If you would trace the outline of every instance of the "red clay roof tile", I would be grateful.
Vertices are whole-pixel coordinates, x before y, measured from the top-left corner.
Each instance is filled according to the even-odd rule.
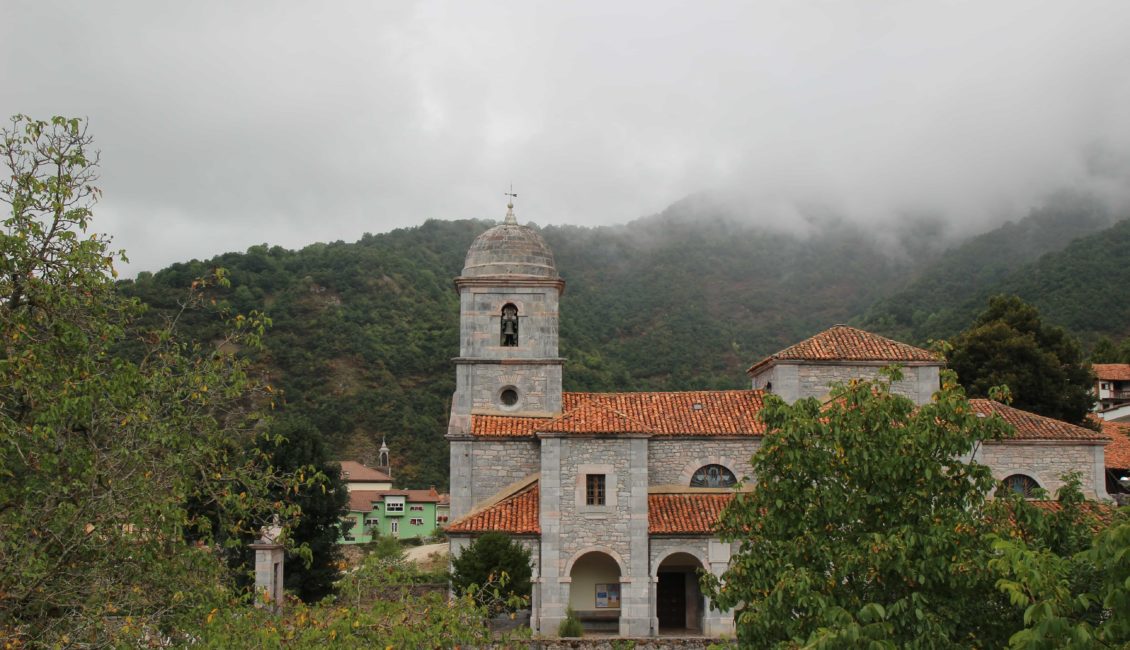
[[[942,364],[937,356],[932,352],[846,325],[837,325],[767,357],[749,368],[747,372],[752,373],[762,367],[780,360],[815,361],[877,361],[893,363],[902,362],[932,362]]]
[[[556,418],[517,417],[490,415],[472,415],[472,432],[477,437],[530,437],[540,431],[568,433],[649,433],[655,435],[713,435],[732,436],[763,435],[765,428],[757,416],[762,406],[763,391],[747,390],[614,393],[563,393],[563,414]]]
[[[469,514],[451,523],[447,528],[447,533],[505,532],[512,534],[540,534],[539,513],[539,483],[535,481],[529,485],[487,507]]]
[[[1102,426],[1103,433],[1111,438],[1112,442],[1104,448],[1105,460],[1105,467],[1113,469],[1130,469],[1130,423],[1123,423],[1103,421]]]
[[[722,511],[733,498],[733,493],[714,493],[706,494],[681,493],[677,494],[648,494],[648,522],[649,534],[711,534]]]
[[[1091,364],[1097,379],[1111,381],[1130,381],[1130,364]]]
[[[366,466],[356,461],[344,460],[338,461],[342,471],[342,478],[348,482],[390,482],[391,478],[386,474],[380,471]]]
[[[1108,439],[1106,435],[1087,428],[1011,407],[989,399],[969,399],[970,404],[975,412],[986,416],[996,414],[1000,416],[1015,428],[1014,440],[1077,440],[1102,441]]]

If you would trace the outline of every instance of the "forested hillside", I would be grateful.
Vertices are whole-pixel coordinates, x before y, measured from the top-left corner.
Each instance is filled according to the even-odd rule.
[[[1124,334],[1125,309],[1091,313],[1103,307],[1101,278],[1116,278],[1118,258],[1126,260],[1125,225],[1040,260],[1036,271],[1008,275],[1045,251],[1063,247],[1074,233],[1093,231],[1110,220],[1106,213],[1075,210],[1083,202],[1050,207],[942,254],[930,224],[914,223],[878,242],[874,232],[836,219],[824,219],[803,236],[754,225],[680,202],[659,215],[614,228],[549,227],[542,230],[567,284],[561,304],[561,354],[568,359],[564,374],[566,390],[662,390],[746,387],[744,369],[760,358],[831,325],[867,315],[866,326],[917,342],[927,332],[960,330],[984,304],[983,294],[1014,290],[1046,311],[1049,320],[1083,330]],[[347,243],[316,244],[294,251],[264,245],[202,261],[183,263],[120,285],[154,307],[147,318],[171,316],[185,287],[216,265],[229,269],[232,287],[217,292],[219,302],[238,311],[265,310],[274,321],[257,362],[284,394],[283,408],[311,418],[337,457],[372,460],[383,436],[388,438],[398,484],[413,487],[447,484],[446,418],[455,377],[450,359],[457,354],[458,301],[452,285],[471,241],[493,221],[435,221]],[[181,315],[181,326],[201,341],[212,339],[218,325],[209,317],[192,312]],[[1083,275],[1101,280],[1085,292],[1078,291]],[[952,330],[941,327],[933,312],[944,314]],[[1111,267],[1100,274],[1093,263],[1101,259]],[[1087,299],[1087,310],[1077,309],[1076,297]]]
[[[855,322],[863,328],[909,342],[924,343],[929,340],[950,337],[965,328],[975,315],[985,308],[989,295],[1014,291],[1018,279],[1031,273],[1029,267],[1042,255],[1062,249],[1076,238],[1092,234],[1130,215],[1113,213],[1100,202],[1090,197],[1061,193],[1034,210],[1025,218],[1015,223],[1011,222],[956,246],[919,271],[919,276],[904,289],[882,299]],[[1029,284],[1025,299],[1043,309],[1045,305],[1034,286]],[[1049,313],[1049,320],[1057,324],[1070,326],[1066,320]],[[1098,287],[1103,281],[1102,277],[1093,278],[1092,287]]]

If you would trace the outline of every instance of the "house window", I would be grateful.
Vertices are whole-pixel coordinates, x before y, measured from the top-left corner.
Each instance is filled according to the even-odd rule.
[[[410,505],[409,510],[415,512],[423,512],[424,510],[424,506],[422,505]]]
[[[736,477],[730,470],[721,465],[715,464],[700,467],[692,476],[690,484],[691,487],[725,488],[733,486],[736,482]]]
[[[448,520],[448,516],[446,515],[438,515],[437,518],[437,523],[446,523]]]
[[[404,512],[404,502],[388,502],[385,507],[386,512]]]
[[[606,486],[604,474],[588,474],[586,477],[586,505],[593,506],[603,506],[606,502]]]
[[[1040,489],[1040,485],[1031,477],[1021,474],[1014,474],[1004,479],[1003,484],[1014,492],[1026,498],[1034,498],[1036,490]]]
[[[424,523],[422,518],[412,518],[410,521],[411,525],[418,525],[416,526],[423,525],[423,522]]]

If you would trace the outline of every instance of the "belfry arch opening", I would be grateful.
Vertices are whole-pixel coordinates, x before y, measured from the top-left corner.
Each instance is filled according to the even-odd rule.
[[[500,346],[505,347],[517,347],[519,343],[519,327],[518,308],[512,303],[508,303],[502,306],[500,324]]]
[[[619,566],[615,559],[604,552],[592,551],[577,558],[570,571],[570,580],[569,604],[582,624],[586,632],[618,633],[621,610],[621,574]]]
[[[658,567],[655,604],[656,609],[655,613],[659,633],[665,635],[701,634],[704,628],[705,600],[699,586],[698,575],[703,566],[699,559],[689,553],[677,552],[665,557]]]

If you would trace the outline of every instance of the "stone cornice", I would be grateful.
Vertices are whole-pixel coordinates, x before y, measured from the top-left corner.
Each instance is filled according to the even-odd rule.
[[[563,365],[567,359],[561,357],[531,358],[503,358],[499,359],[495,358],[467,357],[456,357],[451,360],[457,365],[482,364],[517,365]]]
[[[465,287],[498,288],[525,287],[551,287],[556,288],[559,294],[563,294],[565,289],[565,280],[561,278],[543,278],[501,275],[497,276],[468,277],[461,276],[454,279],[454,284],[457,291]]]

